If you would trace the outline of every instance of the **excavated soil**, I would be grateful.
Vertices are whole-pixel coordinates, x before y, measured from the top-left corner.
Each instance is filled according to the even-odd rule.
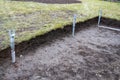
[[[77,3],[81,3],[81,1],[79,0],[13,0],[16,1],[29,1],[42,3],[53,4],[68,4]]]
[[[83,23],[85,24],[79,23],[81,24],[78,23],[76,27],[76,32],[74,37],[72,37],[71,32],[71,26],[66,27],[63,29],[59,29],[55,31],[52,31],[45,35],[39,37],[39,36],[34,39],[32,39],[29,41],[19,44],[19,46],[16,45],[17,51],[16,50],[17,56],[17,62],[14,64],[11,63],[11,59],[7,57],[0,57],[0,80],[120,80],[120,32],[110,30],[101,28],[98,28],[96,24],[90,25],[90,24],[97,19],[87,22]],[[2,51],[7,53],[9,53],[9,49],[5,51]],[[107,25],[102,25],[105,26]]]

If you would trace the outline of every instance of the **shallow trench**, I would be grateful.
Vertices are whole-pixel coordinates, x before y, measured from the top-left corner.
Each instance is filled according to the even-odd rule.
[[[15,64],[11,64],[10,54],[9,49],[3,50],[0,54],[6,54],[9,56],[3,55],[0,56],[0,80],[119,80],[120,78],[120,32],[110,30],[101,28],[98,28],[96,24],[91,24],[93,23],[97,23],[97,18],[95,18],[82,23],[77,23],[75,37],[72,37],[71,32],[71,25],[66,26],[64,29],[60,29],[53,31],[50,32],[42,36],[39,36],[35,38],[25,42],[21,43],[18,45],[16,45],[17,61]],[[107,25],[113,21],[111,20],[103,19],[102,20],[102,25],[105,26],[109,26],[116,27],[120,26],[117,22],[113,22],[115,26],[111,25]],[[108,23],[106,23],[106,20],[107,20]]]
[[[81,1],[75,0],[53,0],[55,1],[51,0],[23,0],[25,1],[29,1],[42,3],[53,4],[70,4],[77,3],[81,3]],[[22,0],[12,0],[15,1],[24,1]]]

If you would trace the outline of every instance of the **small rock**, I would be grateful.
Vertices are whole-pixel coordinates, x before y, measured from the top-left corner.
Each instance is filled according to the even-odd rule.
[[[20,58],[24,57],[22,56],[24,55],[20,55]]]

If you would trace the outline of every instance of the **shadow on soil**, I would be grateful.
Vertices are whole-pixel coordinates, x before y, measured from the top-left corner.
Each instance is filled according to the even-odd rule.
[[[81,1],[75,0],[12,0],[15,1],[29,1],[42,3],[53,4],[68,4],[77,3],[81,3]]]

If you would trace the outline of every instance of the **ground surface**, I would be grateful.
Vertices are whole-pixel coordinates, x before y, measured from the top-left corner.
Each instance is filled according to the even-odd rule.
[[[14,65],[10,64],[11,60],[9,59],[4,60],[6,59],[1,60],[0,64],[4,66],[0,66],[0,80],[120,80],[120,32],[111,31],[111,30],[102,29],[98,29],[96,25],[93,25],[89,27],[87,26],[81,26],[87,28],[82,28],[78,29],[76,33],[74,38],[70,35],[72,34],[67,34],[68,32],[53,34],[53,37],[57,39],[49,40],[52,39],[52,37],[48,37],[48,42],[44,42],[43,44],[37,44],[40,46],[28,52],[24,52],[25,54],[27,53],[27,55],[22,55],[19,57],[17,57],[17,63]],[[61,36],[61,33],[63,37],[59,37],[57,36]]]

